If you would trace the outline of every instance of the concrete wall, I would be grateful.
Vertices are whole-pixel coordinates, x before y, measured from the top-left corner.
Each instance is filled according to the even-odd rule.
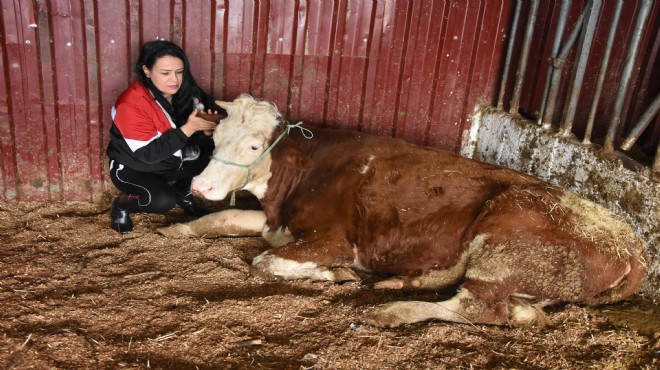
[[[572,137],[563,137],[551,131],[544,130],[536,124],[519,116],[488,108],[484,108],[475,112],[470,130],[465,132],[461,153],[466,156],[501,165],[534,175],[548,182],[562,187],[602,205],[625,219],[648,244],[648,261],[649,275],[641,291],[655,297],[660,297],[660,183],[649,179],[649,173],[638,169],[630,169],[631,165],[625,158],[613,156],[606,157],[592,146],[585,146]]]

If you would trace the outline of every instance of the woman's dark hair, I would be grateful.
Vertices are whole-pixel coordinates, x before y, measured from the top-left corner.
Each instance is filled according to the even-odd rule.
[[[190,71],[190,63],[183,49],[171,41],[161,40],[155,40],[143,44],[135,69],[139,81],[149,89],[154,95],[156,99],[168,113],[178,127],[184,124],[194,108],[193,101],[193,97],[198,98],[206,108],[216,109],[215,105],[211,99],[198,85]],[[180,59],[184,63],[183,79],[180,87],[176,94],[172,96],[171,104],[163,97],[162,93],[156,88],[151,79],[147,77],[143,69],[143,66],[151,70],[158,59],[165,56],[171,56]]]

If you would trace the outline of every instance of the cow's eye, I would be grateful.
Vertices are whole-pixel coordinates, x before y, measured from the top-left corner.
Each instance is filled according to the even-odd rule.
[[[249,148],[253,151],[257,151],[259,148],[258,146],[254,145]]]

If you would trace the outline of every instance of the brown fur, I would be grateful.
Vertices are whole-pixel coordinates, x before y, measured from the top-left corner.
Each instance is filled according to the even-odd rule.
[[[509,296],[514,293],[566,302],[602,302],[621,299],[633,293],[639,286],[645,272],[641,259],[641,243],[628,228],[613,230],[594,227],[588,229],[577,220],[585,217],[561,202],[566,193],[535,178],[504,168],[464,158],[448,152],[415,146],[399,140],[343,131],[313,129],[314,139],[309,141],[294,131],[288,140],[273,150],[272,177],[263,203],[269,228],[288,227],[299,242],[271,251],[273,255],[301,262],[310,261],[322,266],[349,266],[353,260],[353,245],[357,246],[358,258],[363,266],[374,272],[417,277],[454,266],[466,252],[469,256],[462,287],[473,295],[468,299],[462,299],[462,316],[471,322],[507,323]],[[470,244],[479,234],[484,236],[482,246],[470,249]],[[608,213],[604,217],[620,227],[621,223]],[[379,325],[377,311],[370,320]],[[611,233],[623,233],[617,241]],[[619,280],[618,287],[609,288]]]

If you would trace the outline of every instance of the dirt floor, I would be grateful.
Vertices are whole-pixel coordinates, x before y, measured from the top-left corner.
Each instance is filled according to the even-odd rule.
[[[647,298],[637,296],[626,302],[595,309],[572,305],[550,308],[548,313],[550,324],[544,327],[516,328],[429,322],[387,330],[364,325],[361,313],[368,307],[398,299],[441,300],[449,293],[380,291],[371,289],[378,277],[368,276],[360,283],[337,284],[301,281],[278,281],[251,274],[251,259],[268,248],[260,238],[213,238],[167,239],[156,232],[156,228],[191,219],[178,209],[167,215],[134,215],[135,231],[122,236],[109,228],[109,200],[101,205],[74,202],[9,204],[0,202],[0,369],[260,369],[344,369],[501,368],[532,369],[561,368],[660,369],[660,308]]]

